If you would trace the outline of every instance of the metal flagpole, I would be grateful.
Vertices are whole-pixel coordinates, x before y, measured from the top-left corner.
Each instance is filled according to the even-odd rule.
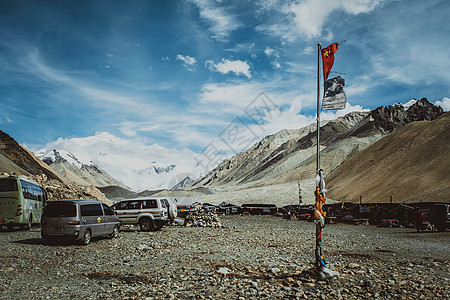
[[[322,269],[321,257],[323,257],[322,237],[321,234],[322,229],[319,218],[317,209],[319,204],[318,201],[318,188],[321,184],[316,180],[315,205],[315,218],[316,232],[315,239],[316,237],[315,250],[315,269],[318,274]],[[317,132],[316,151],[316,177],[319,176],[320,162],[320,63],[321,49],[321,45],[319,42],[318,46],[317,67],[317,113],[316,118],[317,124],[316,128]]]
[[[318,47],[318,58],[317,81],[317,146],[316,169],[316,179],[315,202],[315,209],[314,216],[315,214],[316,234],[315,261],[315,271],[318,278],[325,279],[337,274],[337,273],[326,268],[326,264],[324,256],[322,237],[322,231],[324,227],[326,214],[323,210],[322,207],[326,200],[325,198],[324,191],[325,187],[323,171],[320,167],[320,68],[321,46],[319,42]]]
[[[316,171],[317,173],[320,168],[320,142],[319,144],[320,136],[320,63],[321,49],[321,45],[319,42],[318,47],[317,68],[317,119],[316,117],[317,125],[317,143],[316,148],[317,146],[316,153]]]

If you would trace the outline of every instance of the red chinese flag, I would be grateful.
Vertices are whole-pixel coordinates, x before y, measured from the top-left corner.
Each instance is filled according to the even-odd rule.
[[[337,52],[339,43],[334,43],[329,46],[325,48],[321,49],[323,68],[324,81],[325,80],[327,80],[329,74],[334,63],[334,53]]]

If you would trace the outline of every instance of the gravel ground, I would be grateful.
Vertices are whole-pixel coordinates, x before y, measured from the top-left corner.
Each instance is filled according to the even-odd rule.
[[[115,239],[99,239],[86,246],[69,243],[50,245],[40,237],[40,229],[8,232],[4,228],[0,233],[0,299],[239,299],[448,299],[450,295],[450,232],[431,232],[417,233],[412,228],[382,228],[341,224],[326,225],[323,235],[325,254],[329,268],[339,272],[339,276],[326,281],[318,281],[304,272],[313,265],[314,236],[315,230],[314,223],[294,220],[290,221],[272,216],[223,216],[222,220],[226,228],[212,228],[168,226],[157,232],[142,232],[133,228],[122,228],[119,237]]]

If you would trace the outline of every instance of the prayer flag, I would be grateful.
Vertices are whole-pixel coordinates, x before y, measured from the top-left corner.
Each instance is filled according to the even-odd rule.
[[[322,110],[337,110],[344,109],[347,101],[346,95],[343,89],[345,85],[345,79],[340,76],[338,76],[331,79],[324,81],[324,96],[322,102]]]

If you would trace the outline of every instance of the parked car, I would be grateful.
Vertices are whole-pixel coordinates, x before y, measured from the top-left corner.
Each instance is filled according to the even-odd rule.
[[[177,215],[177,209],[176,205],[172,203],[165,198],[138,198],[136,199],[131,199],[123,200],[114,204],[112,207],[117,216],[119,217],[121,224],[139,225],[142,231],[148,231],[159,230],[169,221],[173,221]]]
[[[435,204],[431,206],[430,211],[430,221],[435,227],[438,231],[444,231],[448,228],[450,228],[450,204]]]
[[[75,199],[61,200],[48,202],[44,210],[41,220],[41,234],[42,238],[51,241],[66,239],[80,240],[84,245],[88,245],[93,237],[108,236],[113,238],[117,237],[120,229],[120,221],[111,208],[103,202],[95,200]]]

